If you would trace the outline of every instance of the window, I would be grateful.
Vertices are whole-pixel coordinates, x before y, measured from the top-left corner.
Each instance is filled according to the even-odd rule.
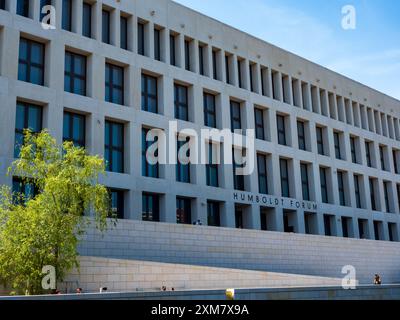
[[[181,197],[177,197],[176,200],[176,213],[177,223],[180,224],[191,224],[191,199]]]
[[[30,0],[17,0],[17,7],[16,12],[17,14],[25,17],[29,17],[29,8]]]
[[[306,150],[305,132],[305,126],[304,122],[300,121],[297,121],[298,142],[298,143],[300,151],[301,150]]]
[[[64,112],[63,125],[63,141],[71,141],[77,147],[85,147],[85,117],[84,115],[68,112]]]
[[[268,186],[266,160],[266,156],[262,154],[257,154],[257,159],[258,177],[259,193],[264,194],[268,194]]]
[[[35,133],[39,133],[42,129],[42,107],[26,103],[17,102],[16,113],[15,134],[14,157],[17,158],[19,157],[21,147],[24,143],[24,135],[23,133],[24,129],[28,129]]]
[[[281,193],[282,197],[290,197],[289,175],[288,168],[288,160],[284,159],[280,159],[280,168],[281,188]]]
[[[374,182],[372,178],[370,178],[369,181],[370,190],[370,194],[371,206],[372,210],[376,211],[377,209],[375,198],[375,187]]]
[[[0,8],[1,10],[5,10],[5,0],[0,0]]]
[[[116,66],[106,62],[105,77],[105,100],[108,102],[114,103],[122,105],[124,104],[124,71],[123,67]]]
[[[345,194],[344,185],[344,181],[343,172],[339,171],[337,173],[338,187],[339,197],[339,201],[341,206],[345,206],[346,204]]]
[[[15,204],[19,204],[22,202],[29,201],[27,200],[32,199],[39,193],[37,187],[32,181],[24,179],[22,179],[18,177],[13,177],[12,182],[13,201]]]
[[[204,116],[205,126],[216,128],[216,119],[215,100],[215,96],[211,94],[205,93],[204,94],[204,99],[203,97],[204,107]]]
[[[331,236],[333,235],[332,228],[332,221],[334,218],[334,216],[328,215],[324,215],[324,223],[325,235],[327,236]]]
[[[212,62],[213,72],[213,79],[218,80],[217,65],[217,52],[216,50],[212,50],[212,60],[213,64]]]
[[[64,91],[82,95],[86,95],[86,57],[81,55],[70,52],[65,52],[65,64],[64,87]]]
[[[204,64],[204,48],[205,50],[204,46],[201,46],[200,44],[199,49],[199,69],[200,75],[205,75]]]
[[[327,178],[327,169],[321,167],[320,170],[320,178],[321,192],[322,202],[325,203],[329,203],[328,193]]]
[[[159,221],[159,195],[155,194],[147,193],[143,193],[142,196],[142,220],[145,221]]]
[[[349,229],[348,224],[350,223],[351,219],[352,218],[345,217],[341,217],[342,229],[342,233],[343,237],[348,238],[349,236]]]
[[[255,122],[256,138],[261,140],[265,140],[265,136],[264,119],[264,112],[262,109],[256,108],[254,109],[255,117]]]
[[[236,208],[235,213],[235,227],[239,229],[243,229],[244,228],[243,213],[242,209],[239,207],[240,208]]]
[[[82,15],[83,13],[82,24],[82,35],[86,37],[91,38],[92,36],[92,5],[88,3],[84,2],[83,5],[83,10]]]
[[[399,169],[398,165],[397,152],[399,151],[393,150],[392,153],[393,157],[393,161],[394,171],[396,174],[399,174]]]
[[[106,170],[111,172],[124,173],[124,125],[122,124],[109,121],[105,121],[105,150]]]
[[[238,75],[238,84],[239,88],[243,88],[242,77],[242,61],[238,59],[237,61],[237,65],[238,71],[237,69]]]
[[[157,78],[154,77],[149,75],[143,74],[142,73],[141,84],[142,89],[141,98],[142,96],[141,102],[142,106],[141,107],[143,111],[147,111],[149,112],[156,113],[158,112],[157,89]]]
[[[340,141],[340,136],[338,132],[334,132],[333,134],[334,138],[334,142],[335,154],[336,159],[343,159],[341,158]]]
[[[44,14],[42,11],[45,6],[52,5],[52,0],[40,0],[40,6],[39,10],[40,16],[40,21],[43,21],[43,18],[50,12],[46,10]],[[0,6],[1,8],[1,4]],[[4,1],[3,2],[4,4]]]
[[[190,71],[190,63],[191,65],[190,56],[190,42],[189,40],[185,40],[184,43],[185,48],[184,46],[185,53],[184,51],[185,57],[185,69],[189,71]]]
[[[354,187],[355,191],[356,207],[358,208],[362,208],[361,205],[361,201],[360,186],[359,182],[360,176],[356,175],[354,175]]]
[[[277,123],[278,139],[278,143],[282,145],[287,145],[286,137],[285,122],[285,117],[281,115],[277,115]]]
[[[211,201],[208,200],[207,203],[207,214],[208,226],[220,226],[220,204],[219,202]]]
[[[179,159],[179,151],[182,146],[189,142],[190,138],[188,136],[187,139],[183,141],[179,140],[177,142],[177,155],[176,176],[176,180],[180,182],[189,183],[190,183],[190,163],[186,164],[183,164]],[[188,149],[185,155],[186,157],[190,157],[190,149]]]
[[[110,44],[110,12],[108,11],[103,9],[102,12],[102,42],[109,44]]]
[[[236,169],[238,169],[243,168],[243,164],[238,164],[237,158],[236,156],[240,153],[243,153],[239,150],[237,150],[233,149],[233,162],[232,160],[233,166],[233,171],[234,189],[237,190],[243,191],[245,190],[244,179],[244,175],[237,174]],[[239,158],[242,158],[242,154],[241,157]]]
[[[161,61],[161,31],[158,29],[154,29],[154,59],[158,61]]]
[[[352,162],[354,163],[358,163],[357,160],[356,152],[355,137],[350,137],[350,144],[351,154]]]
[[[219,187],[218,170],[218,165],[216,160],[215,162],[214,151],[216,150],[212,150],[218,146],[215,145],[214,147],[212,143],[208,143],[208,162],[206,165],[206,182],[207,186]]]
[[[123,49],[128,50],[128,18],[126,17],[121,16],[120,19],[120,47]]]
[[[316,127],[316,134],[317,144],[318,154],[323,155],[325,155],[324,145],[323,138],[323,129],[320,127]]]
[[[174,94],[175,114],[175,118],[178,119],[182,120],[187,121],[189,120],[188,111],[188,87],[176,84],[174,86]]]
[[[62,29],[66,30],[67,31],[72,31],[72,0],[63,0],[62,3]]]
[[[20,39],[19,54],[18,80],[28,82],[39,85],[44,85],[44,61],[45,49],[44,45],[35,41],[22,38]]]
[[[250,64],[249,67],[249,76],[250,80],[249,78],[250,86],[250,91],[255,92],[253,84],[253,65]]]
[[[383,182],[384,196],[385,202],[386,212],[391,212],[389,198],[390,189],[391,185],[389,181],[385,181]]]
[[[386,171],[385,161],[384,154],[384,148],[383,146],[379,146],[380,159],[381,165],[381,169],[385,171]]]
[[[370,151],[371,143],[371,142],[366,141],[365,144],[366,157],[367,165],[368,167],[372,167],[371,154],[371,149]]]
[[[145,55],[145,41],[144,28],[144,24],[140,22],[138,22],[138,42],[138,54],[143,55]]]
[[[124,191],[115,189],[109,189],[110,198],[111,212],[112,216],[111,217],[119,219],[124,219]]]
[[[171,34],[170,35],[170,64],[174,66],[176,66],[176,40],[175,35]]]
[[[308,175],[308,165],[304,163],[302,163],[300,164],[301,174],[302,188],[303,200],[308,201],[310,201],[309,182]]]
[[[146,137],[150,129],[142,128],[142,176],[155,178],[159,178],[159,166],[158,162],[154,164],[149,163],[147,160],[146,153],[149,147],[158,142],[158,138],[159,137],[155,136],[153,141],[147,141]],[[158,150],[156,150],[154,155],[158,157]]]
[[[226,83],[231,84],[230,74],[229,67],[229,56],[227,55],[225,55],[225,67],[226,79]]]
[[[231,121],[231,128],[232,132],[235,132],[235,130],[241,130],[241,112],[240,103],[234,101],[230,101],[230,105]]]

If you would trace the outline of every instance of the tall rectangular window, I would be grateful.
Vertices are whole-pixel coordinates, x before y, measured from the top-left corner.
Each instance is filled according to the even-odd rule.
[[[102,42],[107,43],[105,44],[110,44],[111,41],[110,36],[110,12],[106,10],[103,9],[102,12]]]
[[[226,79],[226,83],[231,84],[230,74],[229,65],[229,56],[227,55],[225,55],[225,69]]]
[[[234,132],[236,131],[234,130],[241,130],[241,110],[240,103],[239,103],[235,101],[230,101],[230,105],[231,121],[231,131]]]
[[[1,10],[5,10],[5,0],[0,0],[0,8]]]
[[[175,118],[180,120],[187,121],[189,120],[188,111],[188,87],[176,84],[174,86],[174,98],[175,114]]]
[[[111,172],[124,173],[124,125],[120,123],[110,122],[112,121],[105,121],[105,150],[106,170]]]
[[[302,190],[303,200],[308,201],[310,201],[309,182],[308,175],[308,165],[304,163],[301,163],[300,166],[301,172]]]
[[[203,97],[204,109],[204,122],[205,126],[216,128],[216,114],[215,97],[214,95],[206,93],[205,92]]]
[[[37,186],[32,182],[34,181],[22,179],[18,177],[13,177],[12,181],[12,185],[13,199],[14,204],[22,204],[27,201],[34,198],[39,192]],[[22,195],[22,199],[20,198]]]
[[[128,18],[126,17],[121,16],[120,19],[120,47],[123,49],[128,50]]]
[[[253,65],[250,64],[249,67],[249,76],[250,80],[249,78],[250,86],[250,91],[255,92],[253,82]]]
[[[176,213],[177,223],[180,224],[191,224],[191,199],[182,197],[176,197]]]
[[[336,159],[342,159],[341,155],[340,142],[340,136],[338,132],[334,132],[333,135],[334,139],[334,143],[335,155]]]
[[[374,181],[371,177],[369,180],[370,192],[370,196],[371,206],[372,210],[376,211],[377,209],[375,198],[375,186]]]
[[[345,206],[346,204],[345,194],[344,185],[344,181],[343,172],[339,171],[337,173],[338,186],[339,200],[341,206]]]
[[[142,220],[145,221],[156,221],[156,222],[160,221],[159,202],[159,195],[150,193],[143,193],[142,196]]]
[[[268,194],[267,170],[266,161],[266,156],[262,154],[257,154],[257,159],[258,177],[259,193],[262,194]]]
[[[146,155],[147,151],[153,144],[158,143],[158,137],[156,136],[153,141],[147,140],[146,137],[149,131],[150,130],[146,128],[142,128],[142,146],[141,150],[142,154],[142,176],[155,178],[159,178],[159,164],[158,162],[154,164],[148,162],[147,157]]]
[[[176,40],[175,35],[171,34],[170,35],[170,64],[174,66],[176,66]]]
[[[366,159],[367,165],[368,167],[372,167],[371,154],[371,149],[370,151],[371,146],[371,142],[366,141],[365,144]]]
[[[110,200],[111,210],[112,217],[114,217],[118,219],[124,219],[124,191],[116,189],[109,189]]]
[[[399,174],[398,161],[397,156],[397,152],[398,151],[394,150],[392,152],[393,159],[393,163],[394,169],[395,174]]]
[[[158,29],[154,29],[154,59],[158,61],[161,61],[161,31]]]
[[[25,17],[29,17],[29,12],[30,0],[17,0],[17,7],[16,12],[17,14]]]
[[[278,139],[278,143],[282,145],[287,145],[286,135],[285,118],[285,117],[281,115],[277,115],[276,120],[277,118],[277,123]]]
[[[384,181],[383,184],[384,194],[385,204],[386,212],[391,212],[389,199],[390,185],[391,187],[390,182],[386,181]]]
[[[85,56],[70,52],[67,51],[65,54],[65,63],[64,86],[64,91],[82,95],[86,95],[86,58]]]
[[[317,144],[318,154],[323,155],[325,155],[324,145],[323,138],[323,129],[320,127],[316,127],[316,136]]]
[[[304,122],[300,121],[297,121],[297,125],[298,141],[299,149],[302,150],[306,150],[305,130],[305,126]]]
[[[320,180],[321,192],[322,202],[325,203],[329,203],[328,193],[327,178],[327,172],[326,174],[327,169],[321,167],[320,170]]]
[[[185,39],[184,44],[185,63],[185,69],[189,71],[190,71],[191,60],[190,59],[190,40]]]
[[[15,159],[19,157],[21,148],[24,143],[24,129],[28,129],[35,133],[39,133],[42,129],[42,107],[31,104],[21,102],[17,102],[16,111],[15,134],[14,155]]]
[[[237,173],[237,169],[243,168],[243,165],[238,163],[235,158],[235,153],[236,155],[241,152],[238,150],[233,149],[233,162],[232,160],[233,166],[233,171],[234,189],[237,190],[244,191],[245,189],[244,176]]]
[[[117,104],[124,105],[124,71],[123,67],[117,66],[106,62],[105,73],[105,101]]]
[[[207,186],[219,187],[218,169],[218,165],[216,160],[215,162],[214,152],[213,148],[217,148],[212,143],[208,143],[208,162],[206,165],[206,182]]]
[[[256,138],[261,140],[265,140],[265,136],[264,119],[264,112],[262,109],[256,108],[254,109],[255,123]]]
[[[354,175],[354,188],[355,192],[356,206],[357,208],[361,208],[361,199],[360,186],[359,181],[360,177],[358,175]]]
[[[350,137],[350,143],[351,155],[352,161],[353,163],[357,163],[356,148],[355,141],[355,137]]]
[[[77,147],[85,147],[85,116],[83,115],[70,112],[64,112],[63,123],[63,141],[71,141]]]
[[[238,59],[237,62],[237,67],[238,71],[237,69],[238,75],[238,84],[239,88],[243,88],[242,73],[242,61]]]
[[[384,148],[383,146],[379,146],[380,159],[381,165],[381,169],[385,171],[386,171],[385,161],[384,154]]]
[[[138,41],[137,45],[138,49],[138,54],[141,55],[145,55],[145,36],[144,31],[145,27],[143,23],[139,22],[138,21],[137,29],[138,27],[137,33],[138,31],[137,41]]]
[[[187,139],[183,141],[179,140],[177,142],[177,154],[176,175],[176,180],[179,182],[190,183],[190,163],[186,164],[182,163],[179,159],[179,151],[183,145],[184,145],[189,142],[190,138],[188,137]],[[190,151],[188,150],[186,154],[186,156],[190,157]]]
[[[205,75],[204,64],[204,46],[200,45],[199,48],[199,71],[200,75]]]
[[[92,5],[89,3],[85,2],[83,3],[83,7],[82,16],[83,14],[82,21],[82,35],[89,38],[92,38]]]
[[[141,84],[142,89],[141,96],[141,107],[143,111],[146,111],[154,113],[158,113],[158,95],[157,82],[157,78],[154,77],[149,75],[143,74],[142,73]]]
[[[39,85],[44,85],[44,69],[45,49],[44,44],[31,40],[21,38],[19,48],[19,57],[18,76],[18,80],[28,82]]]
[[[220,203],[215,201],[209,201],[208,199],[207,204],[207,221],[208,226],[220,226]]]
[[[289,174],[288,169],[288,160],[284,159],[280,159],[280,168],[281,188],[281,193],[282,197],[286,197],[289,198],[290,196]]]
[[[72,31],[72,0],[63,0],[62,3],[62,29],[68,31]]]
[[[212,61],[213,75],[213,79],[218,80],[217,65],[217,52],[216,50],[212,50]]]

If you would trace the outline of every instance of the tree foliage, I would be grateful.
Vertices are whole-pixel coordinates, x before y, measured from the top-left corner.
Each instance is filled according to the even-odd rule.
[[[37,294],[44,292],[41,285],[43,276],[42,271],[43,266],[50,265],[55,266],[57,282],[63,279],[66,273],[75,266],[79,268],[77,246],[91,220],[84,217],[84,213],[91,213],[98,229],[103,230],[107,228],[107,217],[110,211],[109,195],[106,188],[98,182],[99,175],[103,174],[105,169],[104,160],[97,156],[88,155],[83,148],[75,147],[72,142],[65,142],[61,145],[57,144],[55,139],[46,131],[36,134],[26,131],[19,159],[15,160],[9,170],[9,175],[21,177],[23,183],[33,185],[37,192],[35,196],[13,193],[9,187],[3,186],[0,193],[0,280],[7,286],[19,293]]]

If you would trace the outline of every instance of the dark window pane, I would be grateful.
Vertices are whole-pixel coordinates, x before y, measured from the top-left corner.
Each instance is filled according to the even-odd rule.
[[[144,31],[144,24],[142,23],[138,23],[138,54],[143,55],[145,55],[145,47],[144,40],[145,42]]]
[[[127,50],[128,48],[128,19],[125,17],[121,17],[120,20],[120,44],[121,48]]]
[[[29,8],[30,0],[17,0],[17,7],[16,12],[17,14],[25,17],[29,17]]]
[[[102,41],[105,43],[110,44],[110,13],[111,12],[104,10],[102,12]]]
[[[73,30],[72,29],[72,0],[63,0],[62,3],[62,29],[69,31]]]
[[[65,52],[65,67],[64,86],[64,90],[69,92],[82,95],[86,95],[86,57],[81,55],[69,52]]]
[[[142,110],[150,112],[157,113],[158,112],[157,97],[157,78],[148,75],[142,74]]]
[[[83,3],[83,15],[82,28],[82,32],[83,36],[91,38],[92,36],[92,6],[88,3]]]
[[[44,45],[40,43],[34,41],[21,38],[20,40],[19,55],[18,80],[29,82],[40,85],[44,85]]]
[[[106,121],[105,132],[105,157],[107,161],[107,170],[109,171],[122,173],[124,170],[124,136],[123,132],[124,128],[123,124]]]

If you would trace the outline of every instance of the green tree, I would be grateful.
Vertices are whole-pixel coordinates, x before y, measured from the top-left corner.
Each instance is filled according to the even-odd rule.
[[[21,148],[20,158],[15,161],[9,169],[9,175],[21,177],[23,185],[30,184],[37,191],[35,195],[13,194],[10,188],[5,186],[1,187],[0,198],[0,279],[3,284],[21,294],[35,294],[46,293],[41,284],[43,276],[42,269],[45,265],[55,266],[57,282],[63,279],[66,273],[74,267],[79,268],[77,246],[90,223],[95,223],[96,227],[103,231],[107,228],[107,218],[110,212],[110,202],[107,189],[98,182],[99,175],[104,174],[105,169],[104,160],[97,156],[88,155],[83,148],[76,147],[70,142],[65,142],[60,146],[46,130],[36,135],[26,130],[24,138],[24,144]],[[93,220],[83,216],[86,212],[93,212]]]

